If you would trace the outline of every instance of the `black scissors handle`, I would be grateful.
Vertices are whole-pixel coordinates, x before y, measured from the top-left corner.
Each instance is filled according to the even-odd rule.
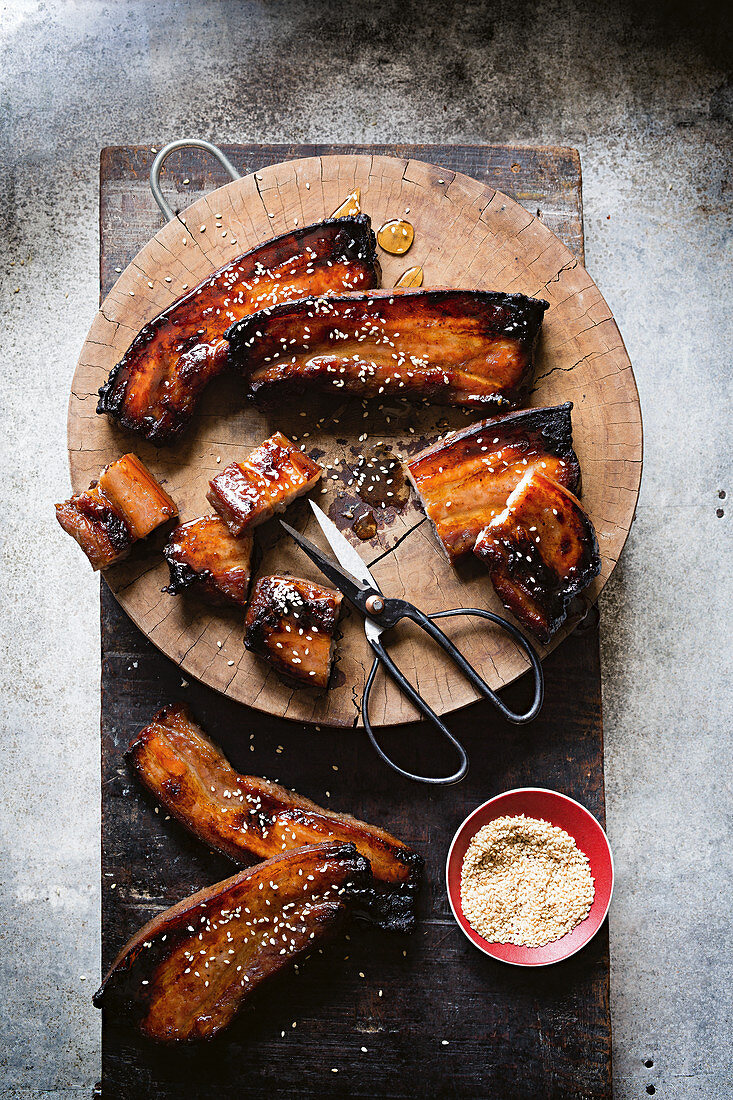
[[[428,616],[406,601],[388,600],[390,626],[405,617],[417,624],[436,641],[453,660],[482,695],[489,699],[506,720],[516,724],[526,724],[536,717],[543,703],[544,691],[544,676],[539,658],[533,647],[517,628],[501,617],[483,609],[451,609]],[[367,735],[381,759],[394,770],[403,776],[418,782],[435,785],[453,784],[464,778],[468,769],[468,759],[464,748],[407,679],[389,655],[380,636],[368,638],[375,653],[375,659],[367,679],[362,700],[362,716]],[[369,700],[376,673],[380,663],[417,708],[443,735],[458,753],[460,762],[458,769],[450,775],[442,777],[426,777],[407,771],[392,761],[377,742],[369,717]],[[486,619],[505,629],[525,653],[531,664],[534,680],[534,696],[531,706],[524,714],[517,714],[509,709],[476,671],[452,642],[432,620],[459,615],[472,615]]]

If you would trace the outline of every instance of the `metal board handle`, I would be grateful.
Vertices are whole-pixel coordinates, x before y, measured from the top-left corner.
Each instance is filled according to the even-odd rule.
[[[241,174],[219,148],[213,144],[203,139],[180,139],[167,144],[157,155],[151,167],[150,174],[150,185],[153,196],[157,204],[167,221],[172,220],[176,215],[163,195],[160,185],[160,173],[164,162],[171,153],[182,148],[199,148],[213,156],[222,166],[229,175],[233,181],[241,178]]]

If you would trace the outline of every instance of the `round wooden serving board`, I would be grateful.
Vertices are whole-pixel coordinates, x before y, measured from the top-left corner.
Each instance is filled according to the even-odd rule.
[[[425,284],[521,292],[550,301],[538,350],[532,406],[573,401],[573,441],[582,467],[584,503],[597,530],[603,571],[586,594],[594,600],[610,576],[626,540],[634,515],[641,475],[642,439],[640,408],[631,365],[610,310],[586,270],[543,223],[510,198],[465,176],[418,161],[379,156],[337,155],[283,162],[215,190],[161,229],[120,276],[92,324],[74,376],[67,423],[70,469],[74,493],[85,489],[103,466],[129,451],[136,453],[162,482],[186,520],[212,511],[204,498],[209,479],[278,429],[298,440],[328,469],[315,499],[356,544],[386,594],[407,598],[427,612],[463,605],[503,611],[483,568],[473,559],[454,570],[443,557],[429,523],[406,487],[399,486],[388,507],[373,509],[379,526],[375,538],[362,543],[350,528],[366,507],[346,486],[361,455],[409,457],[447,431],[479,418],[476,413],[390,401],[363,403],[316,395],[310,403],[295,402],[274,417],[247,403],[237,378],[220,378],[209,387],[188,435],[171,449],[161,449],[119,430],[95,411],[98,390],[143,325],[214,270],[269,237],[330,215],[356,186],[375,230],[386,220],[404,215],[416,229],[410,253],[397,258],[380,251],[384,287],[391,287],[406,268],[422,264]],[[242,614],[212,609],[194,598],[161,592],[169,577],[159,536],[137,546],[128,560],[104,574],[113,592],[132,619],[183,671],[233,698],[270,714],[327,725],[354,725],[370,658],[361,618],[347,608],[341,618],[337,662],[329,692],[288,688],[262,661],[244,649]],[[463,707],[477,697],[466,681],[421,634],[408,627],[397,630],[392,648],[398,664],[440,715]],[[494,689],[508,684],[526,670],[526,659],[505,634],[462,617],[443,625]],[[320,581],[322,577],[273,521],[257,530],[256,574],[284,570]],[[376,726],[413,720],[417,715],[392,685],[382,678],[372,694],[372,719]],[[289,522],[322,541],[305,500],[288,510]],[[571,622],[556,635],[547,653],[573,628]]]

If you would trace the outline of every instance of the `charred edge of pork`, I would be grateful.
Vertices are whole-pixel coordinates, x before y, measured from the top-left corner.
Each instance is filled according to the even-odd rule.
[[[197,584],[203,584],[210,580],[213,574],[208,570],[197,572],[186,563],[179,561],[171,547],[167,544],[163,550],[169,569],[169,584],[161,590],[170,594],[176,595]]]
[[[360,906],[359,916],[385,931],[406,934],[414,932],[417,922],[416,903],[421,884],[424,865],[424,860],[417,852],[401,850],[395,856],[410,869],[409,877],[405,882],[397,884],[386,884],[374,879],[371,885],[355,890],[355,896]]]
[[[559,405],[516,410],[486,421],[482,430],[489,430],[494,427],[507,433],[516,428],[518,437],[539,430],[549,453],[555,457],[565,460],[572,474],[572,479],[566,487],[577,496],[580,492],[582,478],[580,464],[573,446],[572,417],[573,402],[568,401]],[[458,437],[472,433],[472,427],[458,432]],[[414,459],[410,460],[410,464],[423,457],[419,455]],[[511,446],[511,439],[507,438],[506,444]],[[452,443],[450,439],[445,442],[448,447]]]

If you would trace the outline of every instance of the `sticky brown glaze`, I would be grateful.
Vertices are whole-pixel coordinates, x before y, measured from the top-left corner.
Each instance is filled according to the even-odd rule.
[[[492,583],[503,603],[540,642],[546,644],[566,619],[568,603],[600,573],[601,563],[597,538],[592,522],[575,495],[536,469],[526,474],[508,500],[506,509],[487,526],[477,540],[474,552],[488,567]]]
[[[135,454],[127,454],[102,470],[97,481],[93,481],[88,489],[55,506],[57,519],[62,528],[75,539],[89,559],[94,570],[104,569],[126,557],[134,543],[177,516],[177,506]]]
[[[283,392],[305,392],[310,389],[345,390],[366,397],[385,394],[442,404],[506,410],[519,402],[530,386],[533,350],[547,303],[517,294],[447,289],[395,290],[306,299],[265,310],[232,326],[227,332],[233,362],[245,372],[252,396],[270,401]]]
[[[272,517],[277,512],[281,512],[297,497],[309,491],[322,476],[322,468],[279,431],[253,451],[243,462],[230,464],[210,482],[207,498],[235,537],[240,537]]]
[[[159,1041],[174,1042],[209,1039],[225,1028],[258,988],[332,936],[349,911],[357,891],[370,880],[369,864],[352,845],[322,844],[298,849],[257,865],[190,896],[152,919],[123,947],[93,999],[95,1005],[129,1016],[145,1036]]]
[[[508,498],[528,470],[539,469],[576,494],[580,487],[580,467],[572,445],[571,402],[559,406],[525,410],[482,421],[450,434],[417,455],[406,464],[406,471],[449,559],[454,561],[472,550],[480,532],[506,505]]]
[[[327,688],[330,674],[335,630],[342,598],[340,593],[306,580],[288,575],[271,575],[259,579],[255,584],[245,620],[245,647],[269,661],[279,674],[292,683],[321,688]]]
[[[219,516],[209,515],[184,523],[173,530],[163,552],[169,566],[170,582],[166,590],[174,595],[191,588],[213,603],[232,603],[246,609],[251,575],[250,568],[253,541],[251,535],[235,539]]]
[[[293,848],[325,841],[351,843],[369,860],[377,888],[367,896],[360,895],[370,917],[383,928],[404,932],[413,930],[415,922],[415,899],[422,863],[421,857],[387,832],[348,815],[329,810],[269,780],[237,774],[223,754],[194,721],[185,705],[165,706],[132,742],[126,756],[136,775],[174,817],[205,843],[240,863],[272,857]]]
[[[380,275],[374,235],[366,214],[353,217],[332,219],[288,233],[260,245],[221,268],[145,325],[99,391],[98,413],[106,413],[123,427],[159,444],[172,441],[187,427],[206,384],[226,367],[228,346],[222,336],[232,323],[264,307],[310,295],[374,288],[379,285]]]

